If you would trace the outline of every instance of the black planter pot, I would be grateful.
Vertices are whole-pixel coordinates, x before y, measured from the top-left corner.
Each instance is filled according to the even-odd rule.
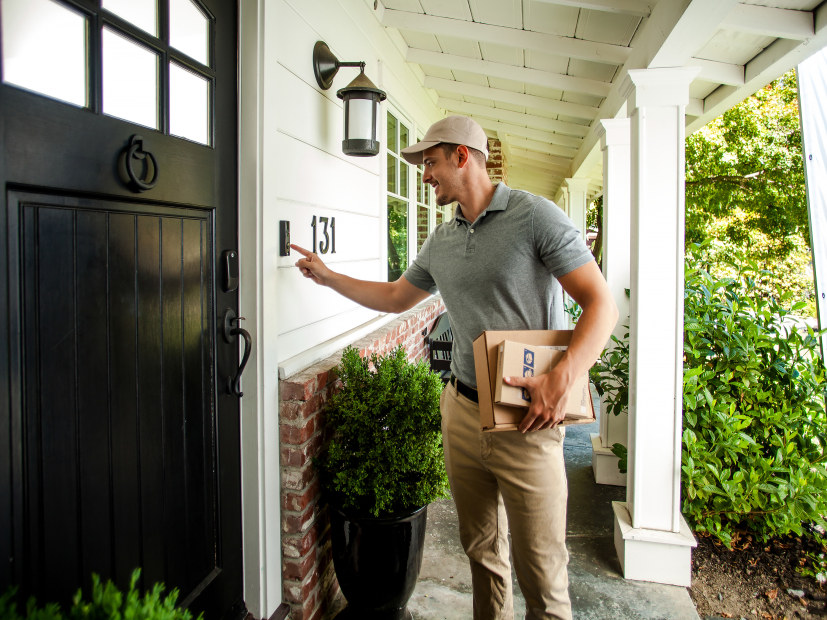
[[[404,620],[412,617],[407,610],[407,603],[414,590],[422,563],[427,515],[427,505],[381,518],[347,513],[331,505],[331,535],[334,566],[341,590],[348,603],[347,608],[337,616],[337,620],[356,618],[367,620]]]

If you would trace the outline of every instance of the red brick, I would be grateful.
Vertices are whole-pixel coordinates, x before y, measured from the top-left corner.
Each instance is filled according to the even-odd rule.
[[[291,605],[291,611],[290,616],[291,620],[313,620],[320,609],[318,602],[319,597],[318,592],[314,592],[312,596],[301,601],[297,601]]]
[[[303,468],[292,468],[286,467],[282,468],[281,479],[282,489],[291,489],[298,492],[302,492],[310,483],[316,475],[315,469],[311,466],[307,466]]]
[[[298,492],[283,490],[282,497],[282,509],[292,511],[302,511],[313,502],[317,501],[320,493],[320,485],[317,478],[305,490]]]
[[[299,419],[302,409],[303,401],[297,401],[293,400],[289,401],[281,400],[280,405],[280,421],[294,421]]]
[[[327,399],[327,394],[324,392],[318,392],[302,404],[299,415],[303,419],[307,419],[322,409]]]
[[[318,416],[313,416],[305,421],[305,423],[299,426],[295,426],[284,424],[280,424],[280,432],[281,442],[294,445],[301,445],[311,438],[315,434],[317,430],[316,420]]]
[[[280,400],[308,400],[316,390],[316,378],[314,377],[304,381],[281,380],[280,385]]]
[[[310,506],[302,512],[282,512],[282,531],[286,534],[298,533],[308,529],[317,516],[316,504]]]
[[[312,458],[318,454],[322,443],[322,438],[320,434],[317,434],[312,437],[304,444],[300,446],[295,446],[288,444],[282,446],[281,453],[281,463],[286,466],[291,467],[303,467],[312,463]]]
[[[318,535],[320,530],[318,521],[314,526],[310,528],[304,533],[300,535],[286,535],[282,537],[282,545],[286,556],[296,559],[304,556],[310,549],[314,547],[319,539]]]
[[[301,582],[289,581],[284,582],[284,594],[286,602],[297,603],[307,601],[311,594],[316,593],[319,578],[317,573],[313,573],[306,580]]]
[[[314,549],[304,558],[300,560],[286,559],[283,562],[283,568],[282,575],[285,580],[302,582],[308,576],[316,565],[317,556]]]

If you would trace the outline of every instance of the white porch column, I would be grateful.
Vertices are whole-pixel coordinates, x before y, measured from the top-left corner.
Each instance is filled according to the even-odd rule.
[[[588,178],[568,178],[564,180],[567,191],[567,214],[581,232],[582,239],[586,239],[586,217],[588,205],[587,195],[588,187]]]
[[[559,193],[560,197],[558,205],[563,211],[564,213],[569,214],[569,201],[568,188],[564,183],[560,188]]]
[[[613,333],[621,339],[627,331],[629,322],[629,298],[626,293],[630,285],[630,119],[626,118],[600,120],[598,131],[603,157],[603,219],[602,223],[603,247],[602,270],[619,310],[619,321]],[[617,415],[609,414],[603,398],[601,400],[600,433],[591,435],[593,454],[591,460],[596,483],[625,486],[627,476],[618,470],[618,457],[612,453],[611,448],[616,442],[627,446],[628,411]]]
[[[626,578],[689,586],[691,582],[691,548],[697,544],[680,512],[680,471],[681,467],[684,231],[684,174],[685,112],[689,85],[698,71],[694,68],[630,70],[625,85],[631,121],[631,286],[629,440],[627,503],[615,502],[615,545]]]

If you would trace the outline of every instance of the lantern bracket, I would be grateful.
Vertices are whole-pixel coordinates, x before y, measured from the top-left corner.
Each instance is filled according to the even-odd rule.
[[[334,78],[340,67],[359,67],[363,74],[366,64],[364,61],[352,61],[342,62],[333,54],[326,43],[322,41],[317,41],[314,46],[313,57],[314,74],[317,82],[322,90],[328,90],[331,86]]]

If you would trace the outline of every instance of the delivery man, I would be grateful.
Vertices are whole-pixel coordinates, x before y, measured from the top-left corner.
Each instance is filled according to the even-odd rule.
[[[436,227],[410,266],[394,283],[358,280],[330,270],[316,254],[292,245],[304,257],[295,263],[303,275],[370,309],[399,314],[438,291],[442,295],[453,331],[452,376],[441,397],[442,428],[446,468],[458,514],[461,542],[471,564],[474,620],[513,619],[508,533],[510,527],[515,572],[526,603],[526,619],[571,618],[565,541],[567,489],[562,446],[564,406],[575,379],[587,371],[603,351],[619,315],[602,274],[575,226],[556,205],[544,198],[491,182],[486,171],[487,137],[478,123],[464,116],[450,116],[432,125],[421,142],[401,150],[406,161],[423,166],[423,181],[433,186],[438,205],[458,203],[454,218]],[[532,402],[517,432],[481,432],[472,343],[484,330],[539,330],[567,328],[563,305],[563,290],[583,308],[566,353],[549,373],[532,377],[510,377],[507,383],[528,389]]]

